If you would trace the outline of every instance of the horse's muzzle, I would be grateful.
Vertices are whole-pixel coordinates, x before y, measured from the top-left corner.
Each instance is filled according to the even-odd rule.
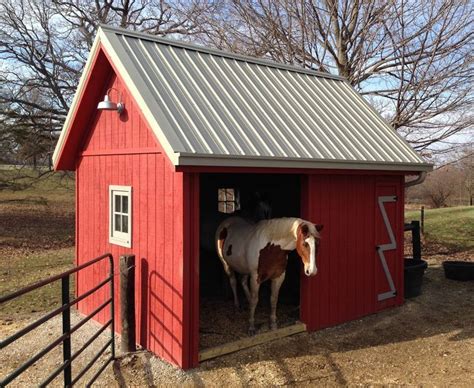
[[[309,269],[305,269],[305,271],[304,271],[306,276],[310,277],[316,275],[317,273],[317,269],[313,269],[315,270],[311,272]]]

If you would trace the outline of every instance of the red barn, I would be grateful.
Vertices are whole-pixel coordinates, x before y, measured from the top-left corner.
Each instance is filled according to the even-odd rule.
[[[324,225],[323,238],[316,277],[299,280],[300,319],[310,331],[332,326],[403,303],[403,215],[405,176],[422,174],[431,169],[344,79],[336,76],[103,26],[97,36],[54,154],[54,169],[76,171],[76,257],[77,265],[110,250],[117,259],[121,254],[134,253],[137,258],[137,337],[140,344],[160,357],[184,368],[198,365],[200,292],[213,282],[219,263],[207,254],[218,219],[235,210],[255,191],[265,192],[272,200],[273,216],[298,216]],[[78,276],[77,291],[82,293],[96,283],[106,267]],[[98,292],[90,301],[80,304],[79,309],[85,313],[91,312],[107,296]],[[105,312],[96,318],[100,323],[109,319]],[[102,101],[107,93],[110,101]]]

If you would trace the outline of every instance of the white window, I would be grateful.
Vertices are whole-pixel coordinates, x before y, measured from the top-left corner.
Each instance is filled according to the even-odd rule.
[[[219,188],[218,191],[218,211],[222,213],[226,213],[228,214],[233,213],[238,210],[240,210],[240,202],[239,195],[238,191],[232,188]]]
[[[131,223],[132,211],[132,188],[129,186],[109,186],[109,205],[110,211],[109,234],[109,242],[118,245],[131,248],[131,242],[132,232],[131,228],[132,222]]]

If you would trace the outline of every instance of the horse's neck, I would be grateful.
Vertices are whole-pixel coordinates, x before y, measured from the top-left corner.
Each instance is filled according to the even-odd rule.
[[[262,225],[264,231],[267,239],[268,239],[276,245],[280,245],[282,249],[287,250],[291,250],[295,249],[296,245],[296,230],[300,222],[299,218],[282,218],[278,219],[274,219],[262,221],[258,224]]]

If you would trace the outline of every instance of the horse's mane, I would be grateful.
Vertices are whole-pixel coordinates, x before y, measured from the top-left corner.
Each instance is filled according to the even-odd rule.
[[[313,223],[300,218],[288,217],[286,218],[279,218],[259,221],[256,227],[269,236],[273,239],[277,240],[287,238],[290,232],[296,239],[297,228],[302,223],[307,224],[309,228],[312,235],[319,236],[319,234],[316,229]]]

